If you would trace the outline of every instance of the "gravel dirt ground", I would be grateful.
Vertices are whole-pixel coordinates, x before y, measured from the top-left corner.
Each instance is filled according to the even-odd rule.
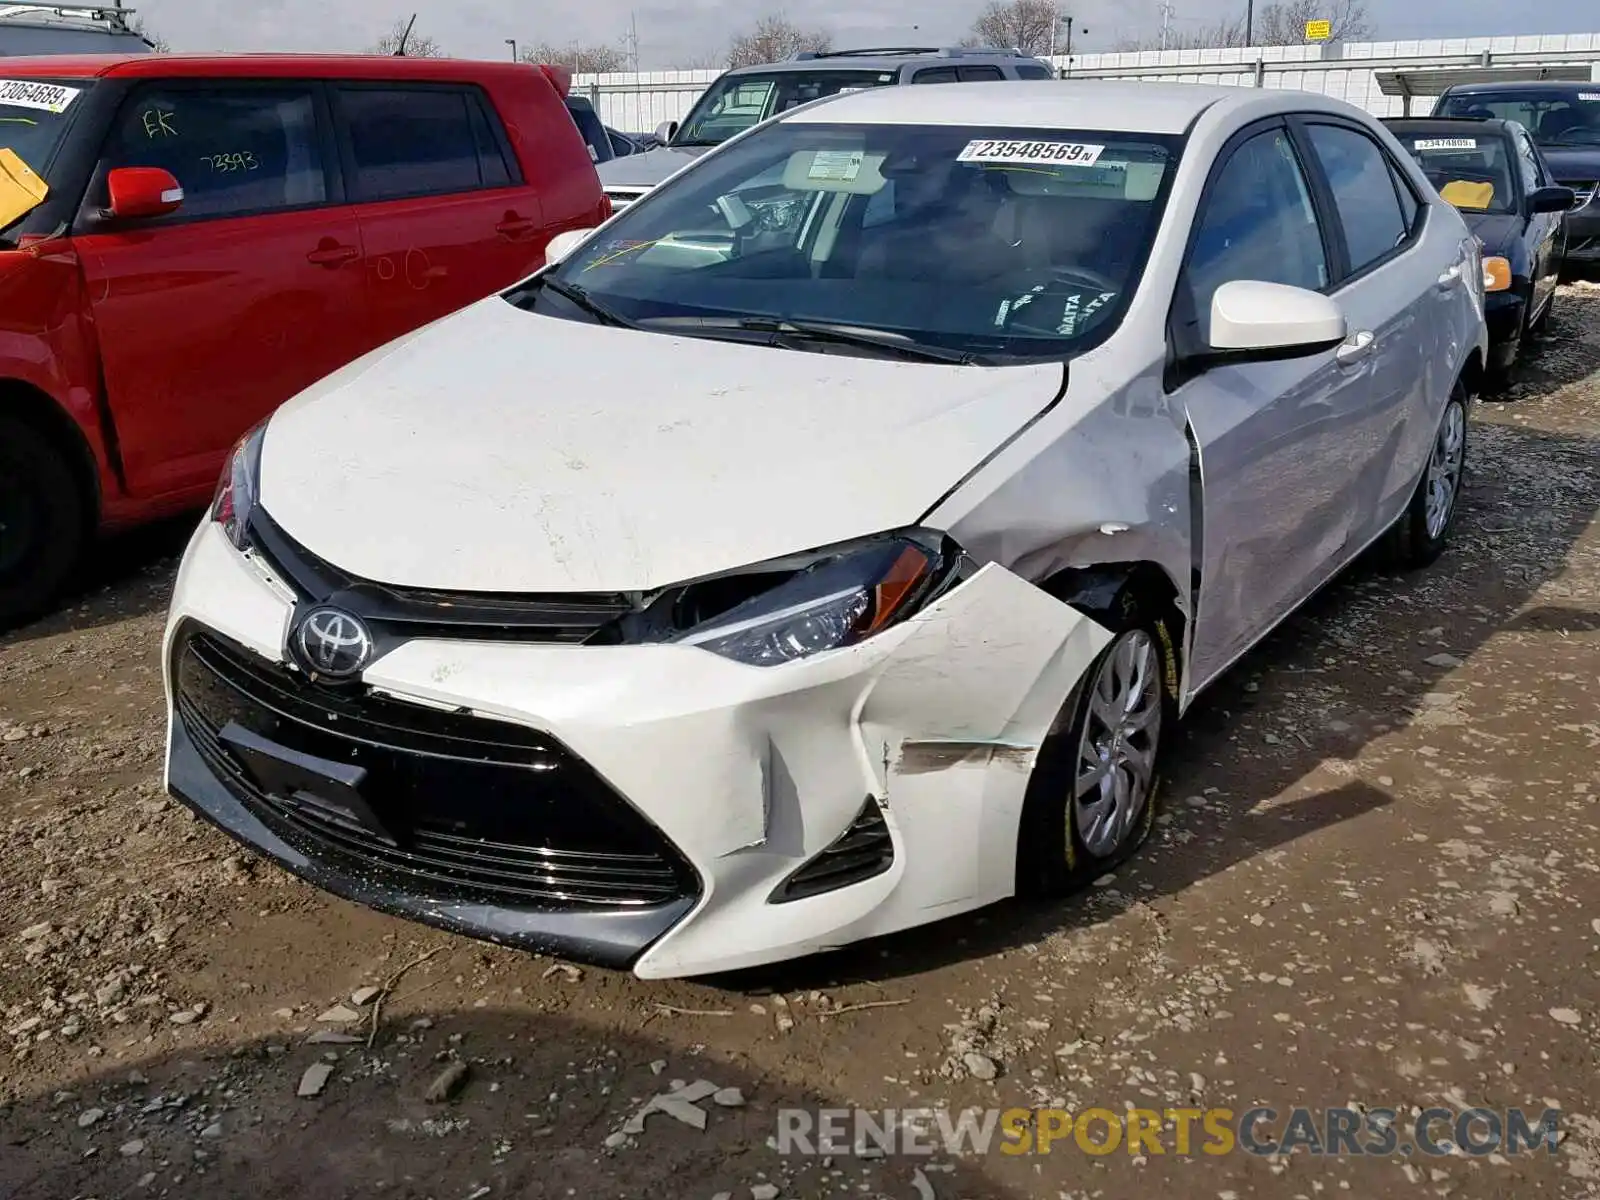
[[[657,1197],[1126,1198],[1600,1197],[1600,505],[1600,287],[1563,288],[1551,337],[1507,402],[1482,405],[1474,427],[1466,505],[1453,547],[1433,570],[1400,577],[1363,562],[1265,643],[1198,705],[1173,756],[1157,835],[1131,864],[1065,904],[997,909],[811,961],[721,980],[653,984],[449,937],[330,899],[253,858],[162,796],[158,639],[183,524],[108,545],[92,585],[55,615],[0,641],[0,1198],[248,1197],[343,1198]],[[1043,1154],[778,1154],[779,1108],[1251,1108],[1393,1107],[1403,1127],[1414,1107],[1561,1110],[1556,1152],[1423,1155],[1211,1154],[1084,1152],[1068,1138]],[[736,1090],[674,1101],[629,1134],[628,1118],[676,1080]]]

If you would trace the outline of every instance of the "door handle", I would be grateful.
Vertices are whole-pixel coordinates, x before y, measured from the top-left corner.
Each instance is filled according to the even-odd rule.
[[[1338,365],[1345,366],[1357,364],[1369,356],[1375,343],[1374,333],[1367,331],[1359,331],[1339,347],[1335,356]]]
[[[1463,268],[1461,264],[1457,263],[1439,276],[1437,282],[1439,290],[1448,291],[1461,281],[1463,274]]]
[[[312,264],[333,268],[353,260],[359,256],[360,252],[357,248],[337,243],[329,239],[307,254],[307,261]]]
[[[539,224],[535,219],[518,217],[514,214],[508,214],[505,218],[495,226],[496,232],[500,235],[510,240],[515,240],[526,237],[536,232],[539,228]]]

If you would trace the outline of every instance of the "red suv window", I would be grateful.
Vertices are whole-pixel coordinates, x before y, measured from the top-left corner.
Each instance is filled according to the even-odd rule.
[[[355,199],[370,201],[471,191],[510,184],[511,174],[475,92],[454,88],[346,87],[339,91],[339,106],[354,168],[352,191]]]

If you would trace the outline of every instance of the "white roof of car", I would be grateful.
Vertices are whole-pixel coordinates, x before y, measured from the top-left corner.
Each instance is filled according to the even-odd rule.
[[[847,94],[799,109],[784,119],[812,123],[913,124],[1084,129],[1110,132],[1182,134],[1205,109],[1222,102],[1240,106],[1285,92],[1215,85],[1125,81],[1038,81],[987,84],[964,83],[876,88]],[[1302,108],[1329,108],[1323,97],[1291,92]]]

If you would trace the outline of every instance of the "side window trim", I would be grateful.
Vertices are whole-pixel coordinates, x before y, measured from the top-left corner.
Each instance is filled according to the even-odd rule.
[[[121,118],[151,92],[227,94],[299,90],[311,95],[317,148],[324,185],[324,198],[306,203],[218,213],[197,213],[181,209],[168,216],[133,222],[127,228],[143,230],[165,229],[212,222],[316,211],[346,204],[340,158],[329,149],[334,133],[325,80],[284,76],[280,77],[197,77],[155,78],[140,80],[122,90],[103,130],[71,225],[74,235],[87,235],[104,231],[94,217],[101,204],[104,181],[103,165],[120,129]]]
[[[474,84],[412,80],[337,79],[326,81],[335,124],[341,166],[348,183],[346,193],[350,204],[382,204],[455,195],[465,195],[504,187],[485,183],[485,165],[469,110],[481,89]],[[349,117],[341,102],[341,93],[361,91],[384,92],[421,92],[444,93],[462,97],[468,116],[467,123],[477,161],[478,181],[472,188],[410,193],[405,195],[368,197],[362,194]],[[489,126],[503,138],[503,131],[498,131],[498,114],[494,113]],[[516,158],[511,155],[506,167],[511,170]],[[513,177],[520,180],[521,174],[519,164]]]
[[[1357,269],[1353,268],[1331,185],[1320,161],[1311,147],[1308,127],[1315,124],[1336,126],[1366,138],[1381,155],[1387,167],[1392,187],[1401,187],[1401,175],[1393,158],[1379,140],[1359,123],[1335,114],[1298,112],[1290,115],[1288,121],[1298,154],[1311,182],[1326,240],[1331,235],[1337,238],[1339,248],[1338,271],[1334,272],[1330,261],[1331,284],[1326,292],[1331,295],[1393,262],[1418,244],[1422,223],[1418,222],[1405,232],[1405,236],[1384,254]]]

